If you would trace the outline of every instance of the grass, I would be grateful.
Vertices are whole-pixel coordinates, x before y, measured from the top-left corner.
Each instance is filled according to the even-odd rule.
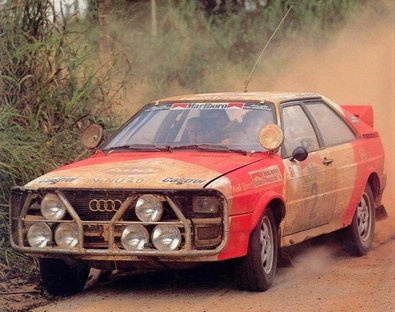
[[[76,20],[74,15],[63,20],[53,15],[51,1],[47,0],[25,0],[15,4],[8,2],[0,7],[0,95],[0,244],[1,250],[0,261],[14,263],[21,269],[24,257],[9,249],[7,222],[8,214],[8,204],[10,189],[12,185],[23,185],[34,178],[52,169],[84,155],[84,151],[80,142],[77,122],[86,116],[91,116],[110,129],[116,118],[112,112],[112,102],[122,88],[123,78],[122,74],[130,71],[129,66],[121,72],[115,61],[106,66],[95,62],[99,59],[97,44],[93,41],[88,41],[84,30],[90,27],[88,23]],[[113,57],[120,61],[127,63],[118,50],[108,57]],[[115,74],[121,85],[114,89],[112,82]]]

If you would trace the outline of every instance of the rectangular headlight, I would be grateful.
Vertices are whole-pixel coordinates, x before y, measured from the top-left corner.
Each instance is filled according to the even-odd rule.
[[[194,196],[192,201],[193,211],[193,212],[198,213],[204,213],[217,214],[219,210],[220,204],[219,200],[216,197],[212,196]]]

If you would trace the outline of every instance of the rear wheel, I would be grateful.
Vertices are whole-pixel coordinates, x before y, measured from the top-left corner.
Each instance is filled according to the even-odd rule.
[[[261,218],[251,235],[249,244],[248,253],[245,257],[241,258],[236,265],[237,265],[235,274],[241,289],[253,291],[264,291],[270,288],[274,280],[277,265],[278,243],[277,229],[271,212],[268,208]]]
[[[57,295],[68,295],[76,293],[83,289],[88,278],[90,267],[83,262],[78,262],[73,265],[68,264],[62,260],[58,259],[40,259],[39,262],[41,278],[44,287],[50,294]]]
[[[375,221],[374,200],[372,191],[370,186],[367,185],[358,203],[351,225],[345,229],[345,236],[346,248],[349,253],[355,256],[361,256],[366,254],[371,248],[374,236],[375,226]]]

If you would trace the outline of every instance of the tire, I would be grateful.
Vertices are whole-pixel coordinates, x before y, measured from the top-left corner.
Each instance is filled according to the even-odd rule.
[[[250,237],[249,246],[247,255],[239,260],[236,264],[236,279],[241,289],[252,291],[265,291],[270,288],[274,280],[277,266],[278,248],[278,242],[277,229],[272,212],[267,208],[264,214],[263,214],[256,227],[253,231]]]
[[[356,256],[361,256],[366,255],[371,248],[374,237],[375,227],[375,221],[374,200],[372,191],[370,186],[367,185],[358,203],[351,225],[345,229],[345,245],[346,249],[351,255]]]
[[[78,262],[74,265],[70,265],[59,259],[40,259],[39,261],[40,273],[43,286],[51,295],[70,295],[81,291],[84,287],[89,275],[90,268],[83,262]]]

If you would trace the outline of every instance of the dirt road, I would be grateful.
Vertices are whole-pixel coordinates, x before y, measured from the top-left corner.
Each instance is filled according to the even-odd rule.
[[[33,310],[35,312],[47,312],[82,311],[87,312],[100,311],[113,312],[134,311],[197,311],[202,312],[207,311],[295,311],[379,311],[395,311],[395,239],[389,221],[378,223],[374,248],[366,257],[354,258],[347,255],[333,235],[314,240],[287,251],[290,261],[279,268],[274,286],[266,293],[254,293],[239,291],[232,280],[229,267],[213,265],[199,269],[177,272],[167,272],[138,275],[119,275],[104,283],[98,283],[76,296],[65,298]]]

